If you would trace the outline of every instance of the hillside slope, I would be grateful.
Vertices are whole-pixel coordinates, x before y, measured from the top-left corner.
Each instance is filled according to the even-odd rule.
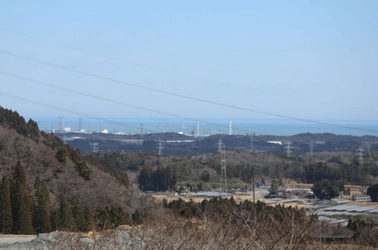
[[[70,201],[72,205],[81,205],[95,208],[100,204],[104,206],[111,205],[117,205],[121,206],[125,209],[130,202],[130,191],[127,185],[122,184],[113,176],[99,167],[89,164],[82,159],[80,152],[66,145],[58,138],[51,134],[46,134],[40,132],[36,123],[31,120],[27,122],[15,112],[0,107],[0,179],[4,176],[12,178],[15,166],[20,161],[26,174],[27,180],[27,191],[31,196],[34,191],[33,184],[36,178],[38,177],[46,182],[48,186],[53,206],[57,206],[59,196],[63,195]]]

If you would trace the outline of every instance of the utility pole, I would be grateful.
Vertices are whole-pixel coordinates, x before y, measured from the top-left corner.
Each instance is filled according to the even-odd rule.
[[[254,238],[256,236],[257,222],[257,207],[255,201],[255,168],[253,168],[253,180],[252,178],[253,186],[253,198],[254,212],[254,216],[253,220],[254,224],[253,230],[253,234]]]
[[[253,175],[252,180],[253,194],[253,203],[255,203],[255,185],[256,187],[255,182],[255,168],[253,168]]]

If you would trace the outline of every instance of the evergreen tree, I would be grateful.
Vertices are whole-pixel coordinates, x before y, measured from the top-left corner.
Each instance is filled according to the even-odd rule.
[[[339,191],[337,187],[331,184],[328,180],[321,180],[323,181],[319,181],[313,184],[312,190],[316,196],[320,199],[326,199],[331,200],[331,199],[336,197],[339,195]]]
[[[10,184],[7,177],[3,176],[0,188],[0,232],[7,234],[7,233],[11,233],[11,231],[13,223],[12,214],[11,199],[10,188]]]
[[[11,197],[13,221],[13,232],[19,234],[33,234],[34,232],[32,218],[32,203],[31,198],[27,195],[26,190],[26,178],[23,167],[20,161],[18,161],[15,168],[11,190]]]
[[[371,186],[367,189],[367,195],[371,196],[371,201],[374,202],[378,202],[378,184],[375,184]]]
[[[94,224],[94,220],[92,212],[89,207],[84,207],[83,213],[84,217],[85,223],[84,231],[89,231],[93,230]]]
[[[96,213],[96,217],[97,225],[98,226],[100,230],[104,230],[112,228],[111,227],[111,219],[108,212],[104,207],[100,205],[97,209]]]
[[[52,209],[50,218],[52,230],[58,230],[60,226],[60,212],[59,208],[53,210]]]
[[[33,139],[38,139],[40,135],[40,133],[37,123],[31,119],[30,119],[27,124],[27,127],[29,131],[29,136]]]
[[[59,228],[62,230],[74,231],[76,230],[76,226],[73,218],[72,209],[70,204],[62,194],[60,197],[60,209],[59,207],[60,219]]]
[[[138,179],[139,186],[142,191],[149,191],[154,190],[154,184],[153,184],[151,175],[152,173],[152,168],[150,167],[143,167],[140,172]],[[156,186],[155,189],[156,191]]]
[[[129,220],[126,215],[124,211],[121,206],[118,206],[119,216],[120,214],[119,220],[119,224],[122,225],[128,225],[130,224]]]
[[[130,223],[129,222],[123,210],[120,206],[112,205],[110,210],[110,214],[112,226],[112,228],[116,228],[121,225],[125,225]]]
[[[132,216],[132,223],[136,225],[142,224],[143,222],[143,218],[141,214],[138,209],[137,209]]]
[[[110,209],[111,225],[112,228],[116,228],[117,227],[120,225],[120,218],[121,216],[117,207],[118,206],[112,205]]]
[[[44,181],[42,181],[37,177],[35,181],[35,189],[36,189],[34,210],[33,217],[33,223],[34,227],[38,234],[39,233],[46,233],[51,231],[52,229],[51,225],[50,212],[50,196],[49,191],[47,185]]]
[[[20,161],[18,161],[15,167],[15,170],[13,176],[13,180],[19,184],[22,184],[25,188],[26,184],[26,177],[23,166],[22,165]]]
[[[205,182],[209,182],[210,180],[210,175],[208,171],[204,170],[201,174],[201,180]]]
[[[84,215],[83,211],[83,207],[79,206],[74,206],[72,210],[74,221],[78,230],[84,232],[82,231],[86,231],[86,227]]]
[[[67,160],[68,154],[69,154],[66,148],[64,146],[60,148],[56,154],[55,157],[60,163],[65,164]]]

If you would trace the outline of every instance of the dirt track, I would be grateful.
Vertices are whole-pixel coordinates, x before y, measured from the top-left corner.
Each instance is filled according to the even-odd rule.
[[[36,235],[4,235],[0,234],[0,244],[5,243],[23,242],[27,242],[32,240],[36,238]]]

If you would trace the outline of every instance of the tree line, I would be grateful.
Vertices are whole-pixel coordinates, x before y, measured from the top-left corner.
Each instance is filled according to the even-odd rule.
[[[99,206],[94,211],[90,208],[86,206],[72,206],[62,194],[59,198],[59,204],[56,208],[52,207],[49,190],[45,181],[37,177],[35,180],[32,195],[29,194],[24,170],[20,161],[17,161],[12,178],[3,175],[0,186],[0,233],[27,234],[44,233],[56,230],[78,231],[101,230],[115,228],[120,225],[134,223],[141,223],[142,219],[138,211],[132,215],[127,215],[120,206],[113,205],[111,206]]]
[[[302,163],[285,161],[285,162],[277,164],[261,166],[255,166],[250,163],[243,162],[235,164],[227,164],[227,179],[238,178],[247,183],[251,181],[253,174],[253,169],[255,169],[256,176],[273,178],[277,179],[284,178],[292,179],[304,183],[314,183],[326,179],[332,182],[339,180],[343,180],[352,183],[360,184],[366,182],[367,177],[371,176],[376,177],[378,176],[378,166],[371,156],[367,154],[364,163],[361,165],[357,162],[348,163],[340,161],[334,162],[335,158],[332,158],[327,162]],[[220,164],[212,162],[208,165],[219,173],[221,169]]]
[[[36,122],[31,119],[26,123],[25,119],[21,116],[19,115],[17,111],[13,111],[11,110],[5,109],[0,106],[0,125],[7,126],[8,126],[14,129],[20,134],[33,139],[37,139],[39,137],[40,131]]]
[[[158,169],[154,170],[149,166],[143,166],[140,172],[138,179],[139,186],[141,190],[146,191],[165,191],[169,190],[170,191],[175,190],[176,184],[178,181],[178,173],[175,167],[168,166],[164,168],[160,165],[156,168]]]

